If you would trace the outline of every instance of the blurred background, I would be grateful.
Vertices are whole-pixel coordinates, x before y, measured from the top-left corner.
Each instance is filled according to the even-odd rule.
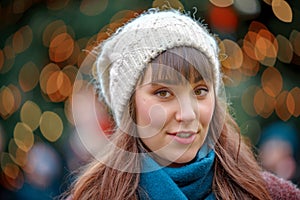
[[[110,125],[110,119],[101,102],[96,103],[91,84],[87,79],[91,77],[91,72],[86,65],[92,66],[92,60],[88,55],[96,45],[107,38],[119,27],[135,16],[152,7],[166,8],[171,7],[182,10],[207,24],[209,29],[218,36],[221,50],[222,69],[225,76],[224,80],[227,91],[227,97],[232,104],[233,114],[241,128],[241,132],[251,141],[262,165],[279,176],[300,185],[300,139],[300,21],[300,1],[288,0],[167,0],[85,0],[81,1],[69,0],[0,0],[0,183],[0,199],[52,199],[63,193],[73,179],[71,172],[83,165],[92,157],[78,136],[74,119],[74,110],[81,113],[79,121],[85,124],[91,123],[89,106],[92,100],[96,107],[97,122],[105,131]],[[80,104],[72,107],[74,88],[78,86],[88,88],[88,92],[80,96]]]

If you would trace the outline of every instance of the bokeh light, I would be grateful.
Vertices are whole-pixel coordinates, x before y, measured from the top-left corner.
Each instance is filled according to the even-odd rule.
[[[212,6],[211,11],[209,17],[209,21],[215,29],[219,30],[220,32],[231,33],[235,31],[236,31],[238,24],[238,19],[236,11],[231,7],[222,7]]]
[[[243,55],[243,62],[241,67],[241,71],[244,75],[249,76],[253,76],[257,75],[258,72],[260,68],[260,65],[258,61],[249,57],[245,52],[246,51],[242,51]]]
[[[12,84],[10,84],[6,87],[10,89],[10,93],[11,91],[14,97],[14,108],[13,112],[17,111],[19,108],[21,104],[22,98],[21,92],[19,88]],[[13,114],[12,112],[11,114]]]
[[[261,29],[257,34],[256,37],[255,46],[254,50],[255,56],[261,63],[267,66],[272,66],[275,64],[278,50],[278,45],[277,41],[273,35],[272,36],[271,32],[265,29]]]
[[[292,96],[289,98],[293,98],[294,102],[295,102],[295,106],[294,111],[293,113],[291,109],[290,111],[293,115],[295,117],[299,117],[300,113],[300,101],[299,103],[300,95],[300,89],[299,87],[295,87],[290,91],[289,95]]]
[[[43,135],[48,141],[53,142],[57,141],[60,137],[62,134],[63,128],[63,124],[61,118],[56,113],[49,111],[47,111],[43,113],[40,119],[40,129]]]
[[[272,9],[276,17],[280,20],[284,22],[291,22],[293,17],[292,9],[291,8],[288,3],[284,0],[272,0],[271,7],[272,5]]]
[[[220,7],[227,7],[233,4],[234,1],[232,0],[208,0],[214,5]]]
[[[98,15],[99,14],[105,10],[108,4],[108,0],[94,1],[96,0],[82,0],[80,6],[80,11],[84,14],[90,16]]]
[[[15,142],[19,148],[26,152],[27,152],[30,150],[34,143],[34,136],[32,131],[30,127],[26,124],[22,122],[18,122],[15,127],[14,130],[14,138]]]
[[[61,172],[60,169],[61,168],[60,157],[53,147],[48,144],[37,142],[32,148],[27,157],[28,157],[28,163],[31,163],[27,165],[26,165],[24,169],[26,177],[27,177],[27,181],[35,187],[38,188],[50,188],[54,181],[56,181]]]
[[[276,101],[274,97],[270,96],[262,89],[259,90],[255,92],[253,103],[254,107],[254,108],[257,114],[264,118],[266,118],[270,117],[273,112],[275,107],[275,103]]]
[[[27,152],[24,151],[18,147],[14,139],[11,139],[8,146],[8,150],[10,157],[14,163],[15,163],[21,167],[24,167],[27,163]]]
[[[124,23],[131,19],[135,17],[138,13],[137,11],[129,10],[122,10],[118,12],[111,17],[110,21],[111,23],[114,22],[124,22]],[[154,0],[153,4],[155,2]],[[98,32],[101,33],[101,32],[102,31]]]
[[[1,153],[1,168],[3,172],[4,178],[4,182],[7,183],[3,185],[6,187],[14,191],[15,190],[19,189],[23,186],[24,180],[24,178],[21,172],[19,167],[13,162],[9,154],[7,153]]]
[[[182,4],[179,0],[171,0],[167,1],[163,0],[154,0],[152,4],[152,7],[156,8],[165,9],[172,8],[180,10],[184,10],[184,6]]]
[[[47,94],[47,85],[49,77],[54,73],[60,71],[60,69],[58,65],[53,63],[50,63],[46,65],[41,72],[40,75],[39,79],[40,87],[43,93]]]
[[[33,35],[31,28],[28,25],[21,28],[14,34],[12,44],[13,48],[15,53],[20,53],[27,49],[30,45],[32,43]]]
[[[73,125],[75,125],[74,118],[73,118],[72,103],[72,97],[71,97],[67,99],[64,104],[64,112],[66,117],[70,124],[71,123]]]
[[[52,61],[57,62],[62,62],[66,60],[72,55],[74,47],[74,41],[72,37],[67,33],[61,33],[53,38],[50,43],[49,48],[49,56]]]
[[[46,92],[52,102],[59,102],[63,101],[71,94],[72,88],[71,82],[69,77],[62,71],[57,71],[53,73],[52,73],[49,78],[47,82],[46,88]]]
[[[295,54],[299,56],[300,56],[300,32],[296,30],[292,30],[292,33],[291,31],[289,39],[291,43]]]
[[[10,88],[3,86],[0,90],[0,114],[3,119],[5,119],[9,117],[15,110],[15,99],[13,94]]]
[[[224,73],[223,79],[225,86],[234,87],[234,86],[238,86],[241,82],[243,79],[244,78],[242,72],[241,74],[240,70],[236,69],[231,69],[233,70],[229,69],[223,68],[223,75]]]
[[[267,67],[269,68],[265,69],[263,73],[261,78],[262,86],[263,90],[270,96],[272,97],[276,97],[281,91],[283,86],[283,80],[281,74],[276,68],[272,67]]]
[[[289,111],[288,107],[292,105],[288,105],[292,102],[287,101],[289,92],[287,91],[282,91],[278,96],[276,99],[276,103],[275,108],[276,113],[281,120],[286,121],[291,117],[291,113]]]
[[[28,62],[22,67],[19,73],[19,82],[21,89],[25,92],[27,92],[33,89],[37,86],[39,79],[39,70],[36,65],[32,62]]]
[[[276,36],[276,40],[278,41],[278,52],[277,56],[279,61],[286,63],[290,63],[293,57],[293,47],[291,43],[287,38],[280,34]]]
[[[55,38],[57,35],[68,32],[67,31],[67,27],[64,22],[65,21],[59,20],[55,20],[47,25],[43,32],[43,44],[47,47],[49,47],[50,43],[54,37]]]
[[[247,33],[244,38],[242,48],[243,50],[251,59],[259,61],[262,64],[268,66],[272,66],[275,64],[277,56],[278,50],[278,43],[274,35],[268,30],[266,26],[259,22],[255,21],[253,21],[250,25]]]
[[[260,13],[261,9],[260,2],[259,4],[258,0],[247,1],[241,0],[234,0],[234,7],[243,15],[247,15],[252,17],[254,14],[254,16]]]
[[[230,69],[236,69],[240,68],[243,62],[243,54],[241,49],[238,45],[238,44],[233,41],[226,39],[222,41],[223,44],[225,49],[225,53],[227,56],[227,57],[223,62],[222,60],[222,65],[227,68]]]
[[[47,1],[46,0],[48,9],[53,10],[58,10],[62,9],[67,6],[70,0],[62,0],[58,1],[48,0]]]
[[[15,53],[11,45],[6,45],[3,49],[4,59],[2,60],[4,60],[0,73],[7,73],[12,67],[15,61]]]
[[[33,102],[28,100],[23,105],[21,109],[20,116],[21,121],[26,124],[30,127],[32,131],[36,130],[38,128],[40,119],[42,113],[41,110],[37,104]]]

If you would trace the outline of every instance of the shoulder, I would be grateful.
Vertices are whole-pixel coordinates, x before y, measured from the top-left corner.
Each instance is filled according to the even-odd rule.
[[[262,174],[265,181],[266,181],[267,187],[270,193],[270,196],[275,200],[279,199],[282,200],[300,200],[300,190],[293,184],[289,181],[285,180],[274,175],[269,172],[263,172],[263,174]]]

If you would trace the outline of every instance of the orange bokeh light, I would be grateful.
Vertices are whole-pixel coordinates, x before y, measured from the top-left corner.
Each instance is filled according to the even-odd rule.
[[[62,62],[66,60],[72,55],[74,47],[74,41],[72,37],[67,33],[62,33],[58,35],[50,42],[49,51],[49,56],[52,61],[57,62]]]
[[[279,34],[279,35],[276,36],[276,38],[278,42],[278,52],[277,56],[280,61],[286,63],[290,63],[293,57],[293,47],[289,40],[285,37]]]
[[[231,69],[223,68],[222,71],[225,75],[223,78],[224,83],[226,86],[235,87],[233,86],[238,86],[240,84],[244,77],[243,76],[243,75],[239,69]]]
[[[286,121],[291,117],[291,112],[290,114],[289,109],[288,107],[292,105],[288,105],[288,104],[292,103],[287,101],[289,92],[287,91],[282,91],[278,96],[276,99],[276,101],[275,110],[277,115],[281,120]]]
[[[47,94],[47,83],[49,78],[52,74],[53,73],[60,70],[60,69],[57,64],[52,63],[50,63],[46,65],[43,69],[40,74],[40,80],[39,78],[40,86],[40,87],[43,93],[46,94]]]
[[[3,63],[0,73],[7,73],[12,67],[15,62],[15,53],[12,47],[13,46],[7,45],[3,48],[4,59],[3,57]]]
[[[293,16],[292,10],[288,3],[284,0],[272,0],[272,4],[271,2],[273,12],[278,19],[284,22],[292,22]]]
[[[267,30],[268,29],[263,23],[256,21],[252,21],[250,25],[249,26],[248,30],[254,32],[258,33],[259,31],[263,29]]]
[[[292,98],[295,104],[293,110],[293,107],[291,106],[288,107],[291,114],[295,117],[299,117],[300,113],[300,100],[299,102],[300,96],[300,89],[299,87],[295,87],[289,92],[288,99],[289,97],[289,102],[291,102],[290,104],[292,104],[290,97],[291,98]]]
[[[251,58],[243,51],[243,62],[241,67],[241,71],[244,75],[249,76],[255,76],[258,72],[260,68],[260,65],[258,61]]]
[[[290,35],[289,39],[291,43],[295,54],[299,56],[300,56],[300,32],[296,30],[293,30],[290,34]]]
[[[114,15],[110,20],[110,22],[114,22],[117,21],[122,22],[124,23],[128,21],[129,19],[134,18],[139,14],[137,11],[127,10],[122,10],[120,11],[115,14]]]
[[[47,47],[49,47],[51,40],[58,35],[62,33],[66,33],[67,32],[67,28],[64,22],[65,21],[60,20],[56,20],[48,24],[46,28],[44,29],[43,36],[43,45]]]
[[[21,104],[22,98],[21,93],[19,89],[19,88],[12,84],[10,84],[6,87],[8,87],[12,93],[14,97],[14,112],[17,111]]]
[[[57,72],[52,73],[49,78],[47,82],[47,84],[46,91],[49,97],[52,102],[59,102],[63,101],[71,94],[72,90],[72,86],[71,82],[69,78],[64,72],[60,71],[55,71]]]
[[[278,43],[276,39],[271,32],[265,29],[263,29],[259,31],[256,37],[255,47],[254,51],[257,59],[259,61],[263,64],[267,66],[272,66],[275,64],[278,50]]]
[[[244,38],[243,43],[243,44],[242,48],[243,50],[251,59],[256,60],[257,60],[257,59],[256,55],[254,51],[255,49],[255,45],[257,33],[252,31],[248,31]]]
[[[7,119],[15,110],[15,101],[14,96],[10,88],[3,86],[0,90],[0,114],[3,119]]]
[[[25,26],[21,28],[13,35],[12,44],[15,53],[20,53],[26,50],[30,45],[33,39],[33,33],[31,29],[27,24],[26,26]]]
[[[281,74],[276,68],[272,67],[268,67],[263,73],[261,79],[263,89],[266,93],[272,97],[276,97],[281,91],[283,86],[283,80]]]
[[[273,112],[275,107],[275,102],[276,102],[275,98],[270,96],[262,89],[261,89],[257,91],[254,97],[254,98],[253,102],[256,113],[264,118],[268,118]]]
[[[221,42],[224,46],[224,53],[225,53],[227,57],[226,59],[222,61],[222,65],[227,68],[230,69],[237,69],[241,67],[243,60],[243,54],[241,49],[237,43],[231,40],[226,39]]]

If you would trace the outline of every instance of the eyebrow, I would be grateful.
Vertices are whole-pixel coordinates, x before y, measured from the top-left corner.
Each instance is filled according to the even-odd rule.
[[[159,80],[154,80],[149,83],[149,84],[154,85],[166,84],[167,85],[177,85],[182,83],[182,81],[180,81],[172,79],[157,79]],[[197,83],[204,80],[202,77],[198,77],[200,78],[196,78],[198,79],[193,82],[196,83]],[[188,79],[187,82],[189,82]]]

